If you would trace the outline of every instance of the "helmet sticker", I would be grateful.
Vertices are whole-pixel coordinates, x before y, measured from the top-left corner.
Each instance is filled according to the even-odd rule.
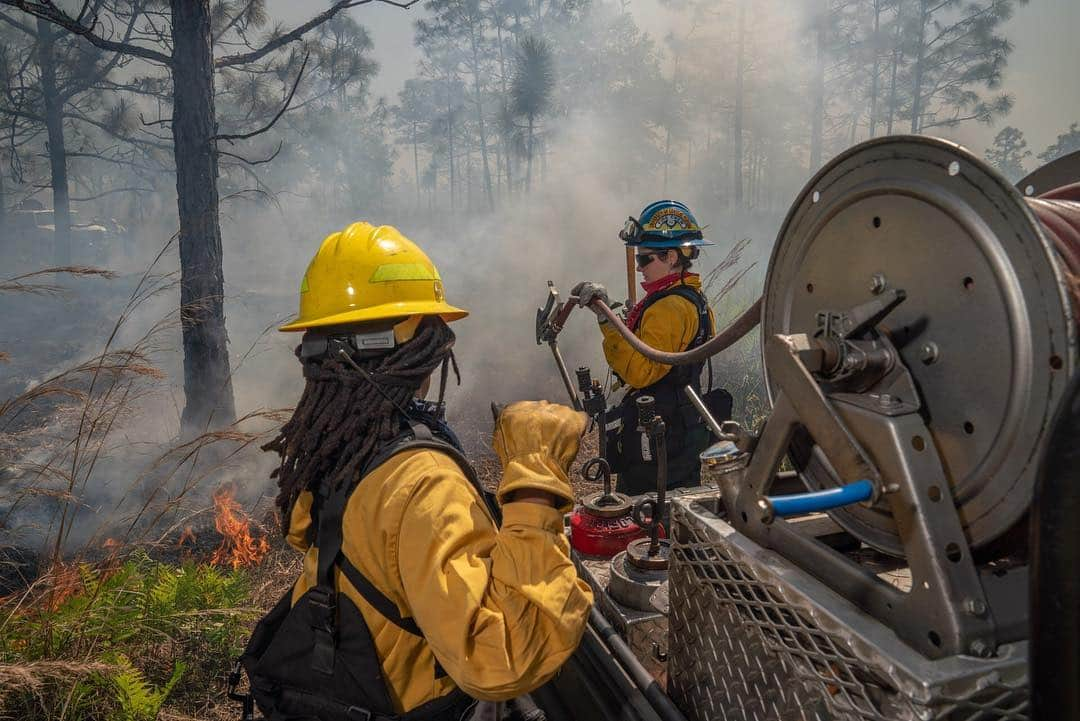
[[[654,213],[645,226],[646,229],[667,230],[692,230],[697,228],[686,213],[679,209],[670,207],[668,208],[663,208]]]

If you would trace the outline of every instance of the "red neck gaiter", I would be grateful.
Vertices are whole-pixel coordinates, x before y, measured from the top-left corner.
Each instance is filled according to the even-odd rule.
[[[646,296],[634,306],[628,314],[626,324],[632,331],[636,331],[647,300],[655,294],[682,282],[683,278],[690,277],[698,277],[698,274],[679,272],[675,272],[654,281],[641,283],[642,288],[646,291]]]

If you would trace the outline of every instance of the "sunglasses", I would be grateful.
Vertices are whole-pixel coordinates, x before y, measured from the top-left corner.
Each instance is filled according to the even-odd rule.
[[[656,259],[662,255],[666,255],[666,251],[663,253],[644,253],[635,255],[636,262],[638,269],[643,269],[652,263]]]

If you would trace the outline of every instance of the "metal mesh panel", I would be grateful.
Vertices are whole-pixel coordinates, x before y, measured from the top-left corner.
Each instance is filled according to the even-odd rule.
[[[768,553],[693,502],[676,501],[673,507],[674,542],[672,555],[670,693],[677,704],[693,719],[891,721],[898,719],[966,721],[1026,720],[1030,717],[1024,653],[1013,653],[996,660],[957,658],[936,662],[917,657],[893,635],[880,633],[880,624],[846,603],[775,554]],[[836,619],[837,609],[848,617]]]

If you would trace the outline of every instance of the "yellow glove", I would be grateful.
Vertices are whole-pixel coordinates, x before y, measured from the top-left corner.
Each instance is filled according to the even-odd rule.
[[[540,401],[520,401],[507,406],[497,417],[492,444],[503,467],[503,477],[497,492],[498,501],[503,504],[509,494],[522,488],[545,491],[554,495],[562,502],[558,510],[567,511],[573,506],[573,494],[567,475],[570,465],[576,457],[586,422],[584,415],[566,406]]]

